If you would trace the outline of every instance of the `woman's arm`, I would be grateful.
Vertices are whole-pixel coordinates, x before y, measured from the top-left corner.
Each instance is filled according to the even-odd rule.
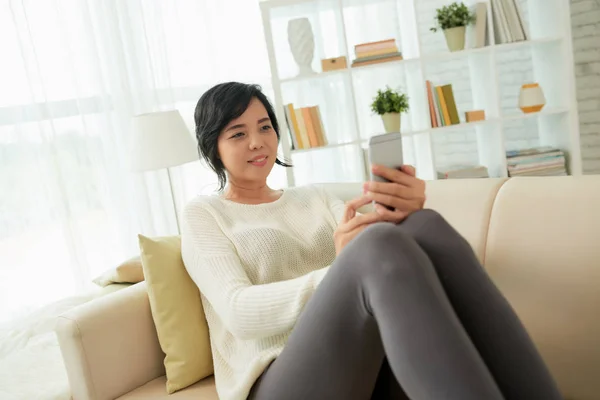
[[[294,279],[261,285],[253,285],[249,279],[231,242],[223,233],[213,216],[205,209],[197,204],[185,209],[183,218],[182,247],[182,257],[187,270],[191,277],[229,331],[235,336],[243,340],[271,336],[287,332],[293,327],[302,309],[329,268],[323,268]]]

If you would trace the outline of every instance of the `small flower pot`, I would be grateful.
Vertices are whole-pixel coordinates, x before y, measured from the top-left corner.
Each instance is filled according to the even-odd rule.
[[[546,100],[542,89],[538,83],[531,83],[522,85],[519,95],[519,107],[524,113],[528,113],[539,112],[543,108],[546,103]]]
[[[401,120],[400,113],[386,113],[381,116],[384,126],[385,132],[388,133],[396,132],[400,132]]]
[[[459,26],[461,27],[456,27],[443,30],[445,36],[448,49],[453,52],[458,51],[464,50],[465,46],[465,42],[466,28],[465,26]]]

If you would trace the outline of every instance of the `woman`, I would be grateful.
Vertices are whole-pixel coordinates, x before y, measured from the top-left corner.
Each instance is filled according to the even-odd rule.
[[[273,109],[259,87],[233,82],[214,86],[201,97],[194,112],[199,153],[218,176],[222,191],[216,196],[199,196],[187,205],[183,216],[182,255],[188,272],[201,291],[211,339],[217,389],[221,399],[293,400],[298,399],[450,399],[454,400],[537,399],[560,399],[559,392],[542,360],[515,313],[485,273],[467,242],[436,212],[423,209],[426,188],[410,166],[397,171],[374,165],[374,173],[389,179],[390,183],[365,182],[363,195],[345,205],[319,186],[306,186],[274,191],[265,182],[275,163],[288,167],[276,157],[280,133]],[[392,207],[393,212],[379,205],[374,211],[359,215],[357,209],[373,201]]]

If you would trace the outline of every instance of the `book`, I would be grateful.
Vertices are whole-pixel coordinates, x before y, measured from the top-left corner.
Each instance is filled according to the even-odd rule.
[[[328,145],[328,142],[325,130],[324,125],[319,106],[316,106],[315,109],[316,111],[319,128],[319,132],[323,145],[324,146]]]
[[[482,2],[476,3],[474,11],[476,18],[475,26],[472,30],[472,44],[473,48],[480,48],[485,46],[487,42],[488,35],[487,34],[487,4]]]
[[[319,115],[317,111],[317,106],[313,106],[308,109],[310,115],[311,121],[315,134],[318,145],[319,146],[324,146],[325,144],[323,134],[321,128],[320,116]]]
[[[317,137],[313,121],[311,115],[309,107],[302,107],[301,111],[309,140],[310,145],[309,147],[311,148],[320,146],[319,141]]]
[[[436,113],[435,109],[433,96],[432,85],[431,81],[427,80],[426,83],[426,87],[428,100],[430,116],[431,126],[433,127],[437,127],[438,125]]]
[[[353,64],[358,63],[360,63],[375,60],[379,60],[388,58],[393,57],[402,57],[402,54],[399,52],[391,52],[393,53],[388,53],[377,55],[366,57],[357,58],[353,60]]]
[[[295,143],[297,149],[301,149],[306,147],[306,146],[301,136],[297,118],[295,113],[294,108],[292,103],[285,105],[286,115],[289,119],[293,134],[293,143]]]
[[[526,39],[523,33],[521,22],[518,15],[517,10],[515,3],[515,0],[502,0],[503,4],[503,8],[505,12],[507,20],[508,26],[510,30],[513,41],[522,41]]]
[[[552,152],[558,150],[554,147],[550,146],[540,146],[536,147],[517,150],[512,150],[506,151],[506,156],[509,158],[518,156],[529,155],[540,154]]]
[[[301,148],[306,149],[311,147],[304,118],[303,114],[301,109],[294,109],[294,113],[295,113],[298,124],[299,129],[298,130],[302,139],[303,147]]]
[[[299,143],[298,143],[296,135],[296,131],[291,121],[291,117],[290,112],[287,106],[287,104],[284,108],[284,113],[287,127],[290,134],[290,138],[292,143],[292,149],[300,149]]]
[[[444,117],[438,93],[436,87],[432,87],[433,97],[434,101],[434,105],[436,112],[436,117],[438,122],[438,126],[442,127],[446,125],[446,120],[445,122]]]
[[[439,100],[441,113],[443,113],[444,126],[451,125],[451,122],[450,117],[448,111],[447,104],[446,104],[441,86],[437,86],[436,89]]]
[[[402,56],[397,56],[393,57],[388,57],[380,59],[361,62],[354,62],[352,63],[352,67],[358,67],[362,66],[375,64],[393,61],[397,61],[402,60]]]
[[[355,45],[355,53],[373,51],[387,48],[391,47],[396,46],[395,39],[387,39],[378,41],[370,42],[363,43]]]
[[[370,51],[365,51],[357,52],[356,55],[357,58],[365,58],[375,56],[383,55],[393,53],[399,53],[398,47],[394,46],[393,47]]]
[[[444,98],[448,112],[449,118],[452,125],[461,123],[455,102],[455,100],[453,95],[452,84],[442,85],[441,87]]]

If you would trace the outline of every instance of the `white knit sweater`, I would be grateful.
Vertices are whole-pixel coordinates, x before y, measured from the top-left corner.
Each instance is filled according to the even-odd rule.
[[[209,327],[217,391],[221,400],[245,400],[252,385],[269,363],[279,355],[303,307],[327,272],[335,257],[335,249],[332,235],[343,214],[344,204],[321,187],[307,186],[286,189],[277,201],[270,203],[252,205],[240,204],[215,196],[199,196],[187,205],[182,217],[182,256],[187,270],[201,292],[204,309]]]

